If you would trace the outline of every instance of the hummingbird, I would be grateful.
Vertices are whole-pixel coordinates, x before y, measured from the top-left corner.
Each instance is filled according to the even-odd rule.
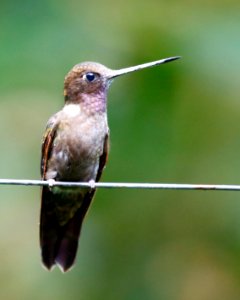
[[[62,109],[51,117],[47,124],[42,143],[41,170],[41,180],[81,182],[99,181],[108,158],[109,146],[109,130],[107,118],[107,91],[114,78],[132,72],[170,62],[180,58],[179,55],[131,67],[115,70],[110,69],[101,64],[93,62],[85,62],[75,65],[66,76],[64,82],[64,95],[65,103]],[[78,241],[83,221],[95,193],[95,188],[75,188],[52,186],[42,186],[41,197],[40,230],[40,245],[43,265],[50,271],[57,264],[63,273],[68,271],[74,264],[78,247]]]

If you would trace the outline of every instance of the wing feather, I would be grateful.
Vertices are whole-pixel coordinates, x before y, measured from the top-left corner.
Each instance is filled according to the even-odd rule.
[[[42,147],[41,166],[41,173],[42,179],[45,179],[45,177],[47,169],[47,164],[51,154],[52,150],[53,141],[55,137],[58,125],[55,119],[56,118],[51,118],[47,125],[43,138]]]

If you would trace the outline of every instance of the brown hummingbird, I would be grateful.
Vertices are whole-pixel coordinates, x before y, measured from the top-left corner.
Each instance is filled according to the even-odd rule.
[[[43,180],[86,182],[93,181],[99,181],[108,156],[109,140],[109,131],[107,117],[107,91],[112,81],[115,77],[145,68],[162,64],[175,60],[181,57],[172,57],[119,70],[112,70],[98,63],[92,62],[86,62],[75,65],[65,78],[64,87],[65,104],[62,110],[51,117],[48,121],[42,144],[41,175]],[[63,272],[70,269],[74,263],[78,246],[78,241],[83,220],[89,207],[96,189],[86,188],[71,188],[42,186],[42,195],[40,225],[40,241],[43,265],[50,270],[56,263]]]

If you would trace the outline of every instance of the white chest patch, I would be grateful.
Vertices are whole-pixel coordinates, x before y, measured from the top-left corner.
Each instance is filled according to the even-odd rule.
[[[80,114],[81,112],[81,108],[79,104],[68,104],[64,106],[63,111],[70,117],[74,117]]]

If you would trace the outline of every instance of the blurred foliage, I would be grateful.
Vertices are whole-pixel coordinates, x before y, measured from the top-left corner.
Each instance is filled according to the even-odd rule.
[[[0,6],[0,115],[1,159],[0,178],[39,178],[39,167],[41,138],[47,119],[63,105],[62,89],[64,76],[73,65],[84,60],[98,61],[112,68],[119,68],[176,55],[182,55],[182,60],[129,75],[115,81],[109,92],[109,120],[111,131],[111,151],[108,164],[102,179],[107,181],[213,183],[239,184],[240,172],[239,151],[240,147],[240,104],[239,99],[240,41],[239,34],[240,6],[239,1],[163,1],[150,0],[140,2],[135,0],[114,2],[109,0],[84,2],[74,0],[64,1],[2,0]],[[41,268],[38,240],[38,227],[40,194],[38,188],[5,186],[0,188],[0,255],[1,259],[0,278],[0,299],[110,299],[219,300],[240,299],[240,198],[236,192],[209,192],[110,190],[99,190],[83,227],[77,263],[72,271],[64,275],[57,269],[50,273]]]

